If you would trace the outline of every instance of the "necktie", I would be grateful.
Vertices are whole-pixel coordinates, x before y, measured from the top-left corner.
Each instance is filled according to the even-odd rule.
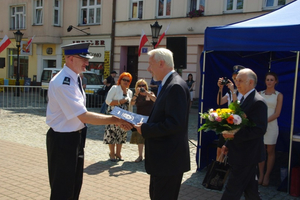
[[[240,104],[242,104],[244,100],[244,96],[243,95],[240,101]]]
[[[78,85],[82,94],[83,94],[82,86],[80,77],[78,75]]]
[[[162,84],[160,82],[158,89],[157,96],[158,96],[162,88]]]

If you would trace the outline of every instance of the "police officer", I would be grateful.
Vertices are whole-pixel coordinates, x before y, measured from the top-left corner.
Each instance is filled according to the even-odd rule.
[[[62,70],[50,81],[48,93],[49,100],[47,108],[46,118],[46,122],[50,127],[47,133],[47,138],[46,142],[47,146],[48,166],[49,179],[51,190],[51,194],[50,199],[70,199],[74,200],[79,198],[82,183],[84,160],[84,147],[87,128],[85,124],[88,123],[96,125],[115,124],[126,130],[132,129],[132,125],[120,119],[110,116],[87,111],[85,105],[86,97],[81,85],[81,81],[79,74],[84,71],[89,63],[89,59],[93,58],[88,51],[89,43],[69,44],[61,48],[64,49],[66,62]]]

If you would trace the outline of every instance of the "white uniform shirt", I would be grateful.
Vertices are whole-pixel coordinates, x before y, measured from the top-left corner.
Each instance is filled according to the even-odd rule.
[[[88,111],[86,110],[85,103],[86,99],[85,92],[82,94],[78,85],[78,74],[77,74],[65,65],[63,69],[55,76],[52,79],[49,84],[48,93],[48,97],[49,99],[47,107],[46,118],[46,122],[54,131],[59,132],[70,132],[77,131],[85,127],[84,123],[83,123],[76,117]]]

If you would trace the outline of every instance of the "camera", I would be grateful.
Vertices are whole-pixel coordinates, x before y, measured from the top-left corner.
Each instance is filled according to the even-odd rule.
[[[228,85],[226,84],[230,83],[227,77],[224,77],[222,81],[221,80],[221,85]]]
[[[145,89],[144,88],[140,88],[140,92],[145,92]]]

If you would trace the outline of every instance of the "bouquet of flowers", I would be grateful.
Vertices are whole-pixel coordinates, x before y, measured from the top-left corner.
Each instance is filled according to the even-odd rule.
[[[218,134],[234,134],[243,126],[247,125],[251,125],[245,114],[240,107],[239,101],[235,101],[229,105],[229,108],[217,109],[215,110],[211,109],[206,113],[200,113],[201,118],[205,119],[206,120],[204,124],[200,127],[198,131],[202,130],[206,131],[205,132],[210,130],[214,131]]]

